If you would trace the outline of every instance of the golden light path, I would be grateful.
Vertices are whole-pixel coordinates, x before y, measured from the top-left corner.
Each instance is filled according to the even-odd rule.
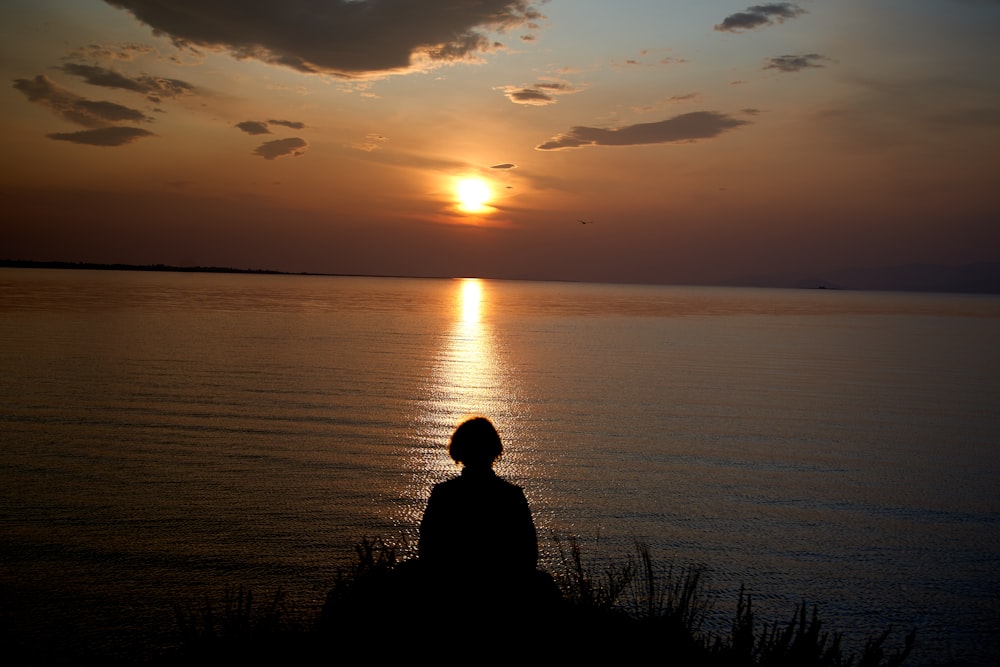
[[[491,332],[484,320],[484,311],[488,308],[483,281],[472,277],[448,282],[449,300],[447,314],[439,348],[435,352],[420,402],[417,443],[413,463],[414,476],[409,495],[418,499],[398,520],[404,528],[411,529],[419,523],[432,484],[459,470],[447,456],[446,447],[453,429],[466,418],[477,414],[493,418],[504,395],[498,373]]]
[[[506,451],[497,466],[497,473],[515,480],[524,473],[523,468],[534,457],[523,432],[524,415],[517,375],[508,368],[502,348],[492,326],[491,293],[496,287],[487,281],[475,278],[464,278],[451,282],[450,325],[442,331],[440,348],[435,352],[420,403],[416,449],[412,451],[414,477],[407,495],[417,499],[399,518],[400,525],[411,532],[418,525],[432,484],[458,472],[459,468],[448,457],[446,447],[454,428],[470,416],[485,416],[495,424],[504,442]]]
[[[456,318],[440,358],[438,373],[439,400],[438,409],[440,416],[448,415],[451,421],[456,424],[464,417],[473,414],[489,414],[493,409],[502,390],[493,346],[492,333],[483,322],[483,283],[480,279],[468,278],[460,280],[455,309]]]

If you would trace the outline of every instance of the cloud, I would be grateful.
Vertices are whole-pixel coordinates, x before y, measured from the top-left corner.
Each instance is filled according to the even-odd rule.
[[[305,129],[305,124],[301,122],[296,121],[284,120],[278,120],[272,119],[267,121],[270,125],[274,125],[281,126],[293,129]]]
[[[701,95],[695,92],[671,96],[652,104],[632,106],[631,110],[637,113],[647,113],[669,105],[674,105],[694,101],[700,99]]]
[[[83,47],[76,49],[68,56],[68,60],[102,60],[133,61],[154,51],[153,47],[144,44],[134,43],[125,43],[115,46],[110,46],[96,43],[92,43]]]
[[[663,54],[669,54],[672,50],[663,48],[648,48],[639,50],[639,57],[626,58],[621,64],[616,63],[611,66],[616,67],[650,67],[669,66],[688,63],[686,59],[670,55],[660,55]]]
[[[153,120],[142,112],[116,103],[104,101],[93,101],[61,88],[43,75],[39,75],[32,79],[16,79],[13,87],[26,95],[30,101],[46,107],[67,121],[88,128],[100,128],[122,122],[147,122]]]
[[[770,58],[766,60],[763,69],[774,69],[784,72],[795,72],[809,68],[821,68],[825,66],[821,62],[829,59],[819,54],[811,53],[812,54],[788,55],[784,55]]]
[[[194,88],[191,84],[179,80],[145,75],[133,78],[111,69],[98,66],[75,63],[68,63],[58,68],[67,73],[81,78],[88,84],[107,88],[120,89],[136,92],[146,95],[151,101],[158,101],[164,97],[175,97],[193,92]]]
[[[571,94],[581,90],[568,82],[552,80],[550,81],[542,81],[529,86],[505,86],[498,88],[504,91],[505,96],[513,103],[527,105],[542,106],[556,103],[556,97],[560,95]]]
[[[357,143],[353,145],[355,149],[370,153],[380,148],[382,142],[388,141],[386,137],[377,133],[369,133],[362,142]]]
[[[536,147],[537,150],[554,150],[592,146],[619,146],[685,142],[714,137],[724,132],[747,124],[747,121],[738,120],[727,115],[715,112],[702,111],[683,114],[658,122],[636,124],[614,129],[608,129],[579,126],[573,127],[567,132],[557,136]]]
[[[236,124],[236,127],[246,133],[251,135],[270,134],[270,132],[265,123],[257,121],[244,121]]]
[[[469,59],[498,45],[485,34],[528,26],[541,17],[531,0],[426,0],[416,3],[411,0],[386,0],[362,2],[355,0],[290,0],[248,3],[243,0],[170,0],[105,0],[110,5],[125,10],[157,32],[169,35],[177,45],[227,51],[238,58],[251,58],[305,72],[321,72],[350,77],[406,71],[414,67],[415,61],[430,65]]]
[[[67,133],[54,133],[46,135],[51,139],[88,145],[113,147],[127,144],[144,137],[153,136],[152,132],[139,128],[120,126],[114,126]]]
[[[504,164],[499,164],[491,166],[490,169],[505,170],[513,169],[517,166],[512,163],[502,163]]]
[[[295,137],[295,138],[280,139],[266,142],[257,147],[253,154],[260,156],[268,160],[273,160],[277,158],[289,155],[297,156],[302,155],[305,151],[300,149],[304,149],[309,145],[303,139]]]
[[[787,19],[792,19],[807,12],[794,3],[783,2],[752,6],[742,12],[738,12],[727,17],[713,28],[717,31],[739,32],[772,24],[776,22],[780,23]]]
[[[268,125],[279,126],[294,129],[304,129],[306,124],[296,121],[271,119],[265,122],[261,121],[243,121],[236,124],[237,128],[251,135],[271,134]]]

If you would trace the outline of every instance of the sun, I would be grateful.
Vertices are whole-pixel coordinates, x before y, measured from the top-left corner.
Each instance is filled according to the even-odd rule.
[[[485,180],[475,177],[459,178],[455,184],[455,193],[458,209],[466,213],[484,213],[494,210],[488,204],[493,195],[491,188]]]

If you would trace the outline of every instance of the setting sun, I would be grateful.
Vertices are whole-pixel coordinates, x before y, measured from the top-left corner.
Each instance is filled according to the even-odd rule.
[[[482,213],[492,210],[488,203],[492,197],[492,192],[488,184],[481,178],[464,178],[456,181],[455,193],[459,210],[468,213]]]

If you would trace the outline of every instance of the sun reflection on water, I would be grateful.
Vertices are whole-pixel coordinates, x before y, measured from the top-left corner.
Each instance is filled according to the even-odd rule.
[[[455,319],[439,357],[436,382],[437,390],[433,410],[438,420],[449,428],[461,421],[463,417],[473,414],[490,415],[495,409],[502,390],[492,332],[483,319],[487,303],[484,297],[484,285],[480,279],[466,278],[459,282],[454,309]]]
[[[461,321],[469,331],[480,327],[480,308],[482,300],[482,282],[478,279],[465,279],[461,281],[461,294],[460,298],[461,310]]]
[[[500,427],[509,411],[510,393],[490,321],[490,297],[488,284],[480,279],[465,278],[456,282],[450,313],[450,325],[442,337],[442,344],[436,354],[423,403],[421,419],[426,442],[434,447],[434,455],[449,463],[441,448],[447,443],[452,430],[468,416],[481,415],[490,418]]]
[[[448,315],[448,324],[442,333],[425,386],[426,392],[420,402],[418,447],[414,452],[413,496],[419,499],[402,519],[404,525],[417,526],[432,484],[458,472],[458,467],[450,460],[446,449],[452,432],[461,422],[472,416],[485,416],[495,424],[503,439],[506,450],[496,469],[502,475],[516,474],[523,444],[519,442],[518,391],[493,327],[494,315],[491,310],[492,287],[489,282],[474,278],[455,280]]]

